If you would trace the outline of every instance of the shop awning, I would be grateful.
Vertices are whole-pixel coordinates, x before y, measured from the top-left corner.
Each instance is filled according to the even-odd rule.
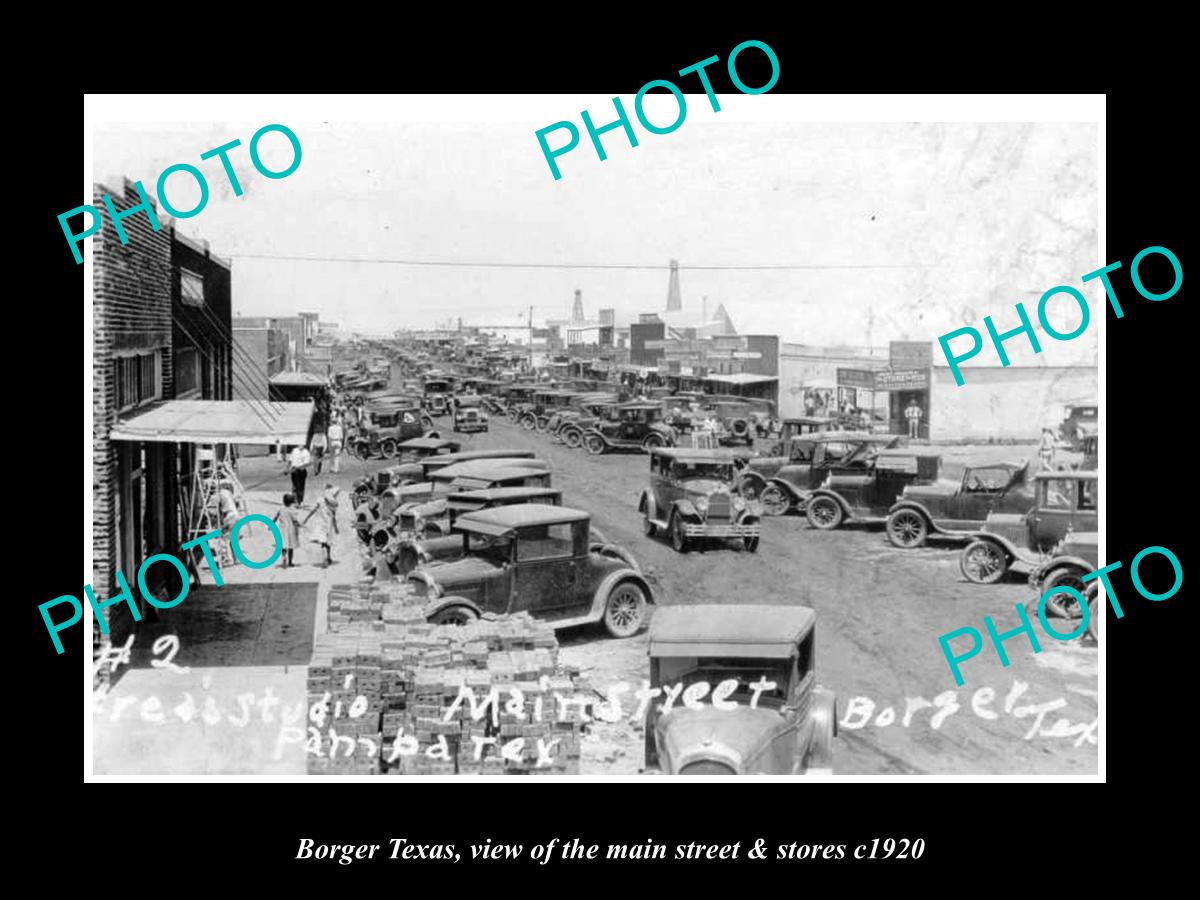
[[[312,373],[298,371],[296,372],[280,372],[270,377],[270,384],[274,386],[301,387],[318,387],[327,385],[328,380]]]
[[[250,444],[306,444],[314,406],[312,401],[301,402],[188,400],[170,400],[120,417],[110,434],[110,439],[146,442],[212,444],[225,443]]]
[[[743,386],[772,383],[779,381],[777,377],[757,374],[743,373],[733,374],[710,374],[701,378],[707,381]]]

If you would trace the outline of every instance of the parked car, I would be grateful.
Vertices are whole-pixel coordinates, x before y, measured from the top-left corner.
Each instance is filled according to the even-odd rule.
[[[1040,599],[1046,592],[1059,587],[1070,587],[1085,597],[1090,583],[1083,582],[1082,577],[1098,567],[1098,532],[1069,532],[1030,572],[1029,583],[1037,593],[1026,607],[1032,615],[1036,614]],[[1070,594],[1062,593],[1049,596],[1046,605],[1047,614],[1065,618],[1078,618],[1082,616],[1078,601]]]
[[[1004,462],[967,467],[958,481],[939,481],[906,486],[889,512],[887,522],[887,535],[893,545],[902,548],[921,547],[931,533],[943,538],[967,540],[972,532],[980,530],[991,512],[1013,513],[1027,511],[1034,501],[1034,492],[1028,477],[1029,463]]]
[[[805,607],[740,604],[682,604],[657,608],[649,633],[650,685],[670,690],[706,682],[714,693],[723,682],[736,681],[736,688],[721,700],[736,707],[715,708],[711,699],[696,710],[678,701],[664,714],[659,703],[649,703],[646,715],[645,740],[646,768],[657,766],[666,774],[693,775],[798,774],[833,771],[833,741],[837,734],[836,695],[817,684],[815,670],[815,611]],[[751,685],[774,684],[756,697]]]
[[[617,405],[615,418],[599,421],[583,435],[583,445],[590,454],[597,455],[615,449],[626,450],[630,449],[648,451],[654,447],[671,446],[676,443],[676,433],[663,420],[664,412],[660,404],[634,402]]]
[[[1081,450],[1083,439],[1089,434],[1094,434],[1098,432],[1098,406],[1094,404],[1073,404],[1065,406],[1065,413],[1063,421],[1059,424],[1059,436],[1070,445],[1070,449],[1077,451]]]
[[[1035,475],[1035,504],[1024,514],[996,513],[990,514],[982,530],[971,534],[971,541],[960,554],[960,568],[966,578],[973,583],[985,584],[997,582],[1009,571],[1027,575],[1043,560],[1041,555],[1051,550],[1071,531],[1092,532],[1097,530],[1099,497],[1098,473],[1082,471],[1045,471]]]
[[[561,506],[561,491],[553,488],[520,486],[456,492],[425,504],[405,508],[398,518],[397,529],[400,535],[396,564],[398,572],[405,574],[418,566],[431,562],[457,558],[463,553],[463,543],[460,536],[453,533],[453,526],[460,515],[502,506],[536,503],[554,506]],[[598,541],[597,532],[593,528],[593,539]]]
[[[360,421],[348,446],[352,454],[362,459],[367,459],[378,456],[389,459],[396,458],[401,443],[416,437],[439,438],[438,432],[433,428],[433,422],[415,403],[405,406],[377,407],[363,407],[367,414],[360,413]]]
[[[806,515],[810,526],[823,530],[831,530],[850,520],[875,523],[885,522],[890,509],[905,486],[915,483],[928,484],[936,481],[940,468],[941,458],[935,454],[910,448],[881,450],[867,458],[867,466],[861,471],[836,470],[830,473],[823,484],[811,493],[806,504]]]
[[[506,418],[513,424],[517,423],[521,415],[531,404],[533,394],[539,390],[539,385],[531,383],[510,384],[503,389],[501,402],[505,411]]]
[[[765,515],[783,515],[792,510],[804,513],[810,493],[822,484],[830,473],[836,471],[866,471],[874,455],[884,449],[895,447],[902,439],[896,435],[879,435],[861,432],[818,432],[791,438],[787,456],[751,458],[739,482],[739,491],[745,496],[759,498]]]
[[[539,459],[513,458],[495,458],[464,461],[428,471],[427,480],[422,482],[410,482],[390,488],[381,495],[381,512],[385,517],[410,504],[425,503],[455,491],[475,490],[509,486],[549,486],[551,478],[548,463]]]
[[[693,540],[707,538],[740,539],[748,552],[756,552],[760,536],[760,515],[758,506],[733,490],[738,477],[737,457],[729,450],[704,450],[677,448],[655,448],[650,450],[650,483],[638,502],[645,532],[649,537],[660,531],[668,536],[676,552],[687,552]]]
[[[446,415],[449,411],[448,395],[453,391],[453,384],[449,379],[434,377],[424,379],[422,403],[424,409],[432,416]]]
[[[407,576],[417,593],[427,599],[426,616],[433,624],[464,624],[483,616],[524,612],[562,628],[602,621],[611,636],[622,638],[634,635],[645,623],[655,595],[633,557],[623,548],[590,541],[590,514],[579,510],[539,504],[527,504],[490,509],[460,516],[453,527],[463,541],[463,558],[418,567]]]
[[[453,431],[470,433],[489,432],[489,418],[482,408],[482,399],[477,395],[462,395],[456,398],[456,403],[453,415]]]

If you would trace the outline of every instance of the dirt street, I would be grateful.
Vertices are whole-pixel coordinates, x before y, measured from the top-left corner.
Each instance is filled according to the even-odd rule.
[[[563,489],[565,504],[589,511],[607,539],[630,549],[651,577],[660,604],[779,602],[808,605],[817,611],[817,671],[820,682],[838,693],[839,740],[835,744],[835,772],[846,774],[1091,774],[1097,770],[1097,652],[1094,645],[1052,641],[1039,632],[1043,650],[1036,655],[1023,635],[1006,642],[1011,665],[1003,669],[990,647],[963,666],[965,685],[957,689],[936,637],[968,624],[983,631],[982,616],[992,615],[1000,632],[1018,625],[1014,605],[1031,596],[1024,579],[983,586],[967,583],[958,570],[958,550],[953,544],[906,552],[892,547],[879,528],[848,527],[832,532],[813,531],[802,517],[766,518],[757,554],[742,552],[734,542],[678,555],[665,540],[643,536],[636,503],[647,478],[648,458],[641,454],[588,455],[493,418],[491,433],[461,437],[466,448],[532,448],[552,464],[554,484]],[[645,632],[629,640],[610,640],[599,627],[559,632],[565,662],[579,665],[597,691],[623,681],[637,688],[647,673]],[[584,772],[636,773],[642,765],[642,732],[628,717],[615,724],[596,723],[583,757]],[[1029,457],[1034,447],[944,447],[947,470],[952,473],[964,462]],[[449,437],[449,419],[441,418],[437,426]]]

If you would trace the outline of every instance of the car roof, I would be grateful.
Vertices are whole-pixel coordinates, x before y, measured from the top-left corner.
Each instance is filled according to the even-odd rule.
[[[537,486],[514,486],[468,491],[457,491],[447,496],[450,501],[484,501],[505,500],[532,497],[560,497],[562,493],[561,489]]]
[[[398,447],[402,449],[437,449],[446,446],[458,444],[452,440],[437,438],[426,438],[422,437],[409,439],[400,443]]]
[[[531,459],[535,457],[535,452],[531,450],[509,449],[497,449],[493,450],[460,451],[456,453],[439,456],[439,461],[445,462],[447,465],[470,460],[506,458],[520,458]]]
[[[808,607],[758,604],[679,604],[657,607],[650,622],[650,656],[715,656],[746,655],[776,658],[791,656],[792,648],[814,627],[816,612]]]
[[[852,443],[859,442],[887,442],[898,439],[900,435],[888,434],[879,434],[867,432],[828,431],[794,436],[792,441],[805,441],[818,443],[843,441]]]
[[[661,403],[651,402],[642,402],[630,402],[618,404],[618,409],[661,409],[662,407]]]
[[[881,449],[876,456],[884,458],[911,457],[924,458],[941,458],[940,452],[931,449],[918,447],[903,447],[899,448]]]
[[[1036,473],[1035,478],[1039,480],[1059,479],[1098,480],[1098,472],[1094,471],[1068,470],[1047,470]]]
[[[504,477],[513,477],[516,469],[528,473],[549,471],[549,464],[543,460],[528,458],[497,458],[460,461],[434,470],[429,473],[430,479],[445,480],[460,476],[467,477],[480,477],[503,474]]]
[[[806,416],[802,417],[785,418],[781,420],[784,424],[797,424],[801,425],[814,424],[826,424],[834,421],[830,418],[826,417],[813,417]]]
[[[514,529],[535,525],[548,525],[570,523],[589,520],[590,516],[587,512],[566,507],[537,504],[520,504],[492,508],[462,515],[456,520],[455,527],[464,530],[494,535],[504,534]]]
[[[677,460],[684,460],[702,462],[731,462],[749,456],[745,451],[738,451],[730,449],[656,448],[650,448],[651,455]]]

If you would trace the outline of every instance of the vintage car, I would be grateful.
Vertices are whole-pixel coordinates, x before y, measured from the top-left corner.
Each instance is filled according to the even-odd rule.
[[[412,403],[402,406],[364,406],[365,413],[360,413],[360,422],[347,446],[351,454],[361,459],[367,459],[378,456],[388,459],[396,458],[401,443],[416,437],[439,438],[432,419],[417,405]]]
[[[1071,531],[1092,532],[1098,529],[1098,474],[1093,471],[1045,471],[1035,475],[1035,499],[1033,507],[1024,514],[992,513],[981,530],[972,534],[970,542],[960,554],[960,568],[965,577],[973,583],[985,584],[997,582],[1009,571],[1028,575],[1042,560],[1042,556],[1058,544]]]
[[[971,533],[980,529],[992,512],[1006,513],[1026,512],[1033,503],[1034,493],[1028,478],[1029,463],[1005,462],[966,467],[960,480],[945,480],[906,486],[889,512],[887,522],[887,535],[892,544],[901,548],[913,548],[922,546],[930,534],[949,539],[967,539]]]
[[[448,395],[453,391],[453,384],[449,379],[439,378],[426,378],[423,387],[422,406],[432,416],[446,415],[449,411]]]
[[[863,470],[852,471],[842,468],[830,472],[823,484],[809,495],[805,508],[808,521],[813,528],[831,530],[850,520],[866,523],[884,523],[892,506],[906,486],[914,483],[929,484],[936,481],[942,460],[937,454],[911,448],[881,450],[867,457],[867,465]]]
[[[515,425],[524,411],[530,407],[534,393],[540,389],[539,385],[532,383],[521,383],[506,386],[502,391],[500,402],[503,406],[507,419]]]
[[[616,421],[618,417],[617,408],[621,404],[614,395],[598,396],[583,398],[579,403],[577,411],[567,410],[560,414],[558,423],[552,420],[547,430],[555,435],[558,440],[571,449],[578,449],[582,447],[585,433],[605,421]]]
[[[781,457],[785,455],[785,449],[791,446],[793,437],[806,435],[830,430],[834,423],[832,419],[823,417],[797,417],[781,419],[778,439],[771,447],[768,455],[774,457]]]
[[[469,433],[487,432],[489,428],[489,418],[482,408],[482,399],[477,395],[459,395],[456,400],[453,416],[453,431]]]
[[[487,459],[532,459],[535,455],[534,451],[528,450],[498,448],[491,450],[461,451],[432,453],[418,456],[412,461],[392,466],[386,470],[390,479],[388,484],[393,487],[416,482],[427,481],[432,472],[450,465],[462,462]]]
[[[639,450],[648,451],[654,447],[671,446],[675,444],[677,435],[663,420],[664,413],[661,404],[634,402],[616,405],[614,418],[599,421],[583,434],[583,446],[590,454],[599,455],[609,450]]]
[[[398,572],[405,574],[418,566],[432,561],[458,558],[462,554],[463,545],[460,537],[452,533],[454,524],[461,515],[501,506],[535,503],[556,506],[561,506],[561,491],[556,488],[534,487],[506,487],[453,493],[425,504],[405,508],[398,516],[397,530],[399,538],[395,563]],[[601,540],[593,528],[593,540]]]
[[[724,446],[743,444],[753,446],[755,432],[754,405],[746,402],[722,400],[712,403],[711,410],[719,425],[717,435],[719,443]]]
[[[1037,593],[1026,606],[1031,615],[1036,615],[1040,597],[1048,591],[1061,587],[1069,587],[1084,596],[1089,584],[1082,581],[1083,576],[1095,570],[1098,565],[1098,533],[1069,531],[1064,537],[1029,573],[1029,584]],[[1063,618],[1079,618],[1082,614],[1077,600],[1069,593],[1051,595],[1046,602],[1047,614]]]
[[[657,767],[667,775],[832,774],[834,738],[837,734],[836,695],[817,685],[815,671],[815,611],[806,607],[753,604],[681,604],[657,608],[649,633],[650,685],[666,690],[688,689],[703,682],[710,686],[691,706],[678,699],[665,714],[660,703],[649,703],[646,715],[645,740],[646,768]],[[717,698],[717,687],[729,681],[737,683],[732,691]]]
[[[704,450],[673,448],[655,448],[650,450],[650,483],[638,502],[645,532],[649,537],[660,531],[668,536],[676,552],[687,552],[693,540],[706,538],[741,539],[745,551],[756,552],[760,536],[760,517],[758,505],[732,490],[738,476],[737,457],[729,450]]]
[[[1070,449],[1077,451],[1081,450],[1083,439],[1089,434],[1095,434],[1098,430],[1098,406],[1094,404],[1072,404],[1064,407],[1065,415],[1059,426],[1059,436],[1070,445]]]
[[[444,456],[458,452],[460,446],[459,442],[438,438],[414,438],[399,444],[396,457],[402,463],[378,471],[372,476],[367,476],[354,482],[352,492],[357,503],[366,495],[379,495],[390,487],[423,478],[424,470],[418,463],[431,457]]]
[[[739,482],[739,491],[746,497],[760,499],[765,515],[783,515],[792,510],[803,512],[810,494],[834,471],[863,471],[869,467],[870,459],[881,450],[894,447],[902,439],[895,435],[880,435],[861,432],[818,432],[791,438],[787,456],[751,458]]]
[[[381,494],[381,514],[387,516],[407,505],[425,503],[458,490],[473,490],[509,486],[549,486],[551,477],[547,462],[534,458],[492,458],[466,461],[428,470],[425,482],[410,481],[390,488]]]
[[[435,624],[464,624],[481,617],[526,612],[558,629],[602,621],[612,637],[632,637],[646,622],[654,594],[635,559],[621,547],[591,541],[589,513],[577,510],[540,504],[522,504],[460,515],[454,526],[464,545],[461,559],[417,567],[407,577],[418,596],[426,597],[426,619]]]

